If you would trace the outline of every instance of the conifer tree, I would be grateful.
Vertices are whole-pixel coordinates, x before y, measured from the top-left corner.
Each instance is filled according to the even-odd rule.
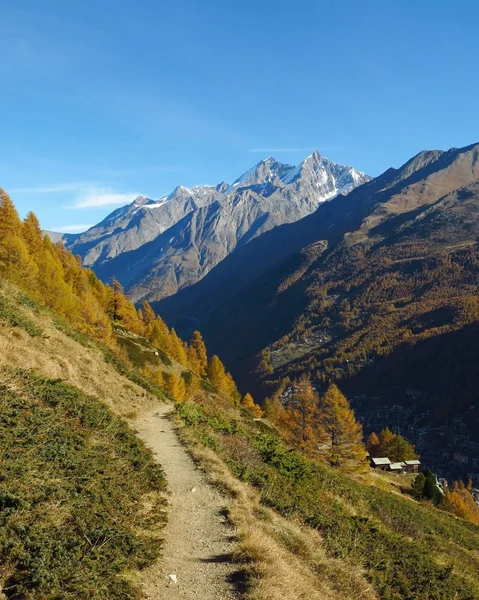
[[[241,402],[241,407],[251,412],[255,417],[259,419],[263,417],[263,412],[260,407],[254,401],[253,397],[248,393],[246,393]]]
[[[416,454],[414,446],[411,444],[404,438],[398,434],[393,433],[386,427],[379,435],[379,442],[378,455],[388,457],[393,462],[398,462],[417,459],[418,455]]]
[[[303,375],[295,386],[296,389],[291,399],[285,407],[280,425],[285,432],[286,438],[289,442],[302,448],[308,455],[313,456],[318,454],[318,446],[325,442],[325,433],[320,421],[319,408],[319,397],[307,376]]]
[[[380,441],[376,433],[372,432],[368,438],[366,444],[367,451],[369,452],[370,456],[375,458],[381,456],[381,446]]]
[[[35,255],[39,255],[43,249],[43,237],[41,227],[38,219],[33,212],[29,212],[23,222],[23,235],[24,239],[27,244],[29,251]]]
[[[175,330],[172,327],[170,334],[171,348],[170,350],[173,357],[183,366],[187,366],[187,352],[184,344],[177,335]]]
[[[426,478],[423,473],[419,473],[412,484],[411,493],[414,498],[418,500],[422,499],[424,495],[424,489],[426,482]]]
[[[201,376],[205,376],[208,363],[207,352],[205,344],[201,334],[199,331],[194,331],[191,340],[190,345],[194,350],[196,354],[198,361]]]
[[[0,187],[0,240],[4,239],[9,234],[19,235],[21,231],[21,222],[16,209],[8,194]]]
[[[328,389],[321,401],[321,422],[327,437],[327,449],[323,455],[330,465],[336,467],[351,467],[359,465],[365,459],[366,451],[362,441],[362,426],[358,423],[346,397],[342,394],[337,386],[333,384]]]
[[[111,297],[110,312],[111,316],[114,321],[119,321],[123,318],[121,314],[124,295],[123,287],[119,281],[115,278],[113,278],[111,288],[112,293]]]
[[[198,358],[197,354],[193,346],[189,345],[187,349],[187,361],[189,369],[196,374],[200,374],[201,370],[202,370]]]
[[[225,386],[226,382],[226,372],[223,364],[217,355],[213,355],[208,363],[207,370],[207,375],[210,382],[218,391],[224,391]]]
[[[266,418],[276,425],[281,427],[284,422],[285,424],[285,408],[279,399],[278,395],[275,394],[272,398],[266,398],[264,402],[264,413]]]
[[[164,380],[165,388],[172,398],[178,402],[184,402],[186,395],[186,385],[184,379],[173,372],[164,373]]]
[[[386,456],[389,451],[389,449],[396,435],[392,433],[388,427],[382,430],[379,436],[381,447],[381,452]]]
[[[197,375],[191,371],[185,371],[182,375],[186,385],[186,390],[188,397],[193,396],[200,388],[200,382]]]
[[[170,347],[171,347],[169,330],[163,320],[158,316],[153,323],[149,337],[149,338],[153,345],[154,345],[167,353],[170,353]]]
[[[142,314],[144,323],[146,327],[148,327],[155,321],[156,317],[156,315],[151,306],[146,300],[142,304]]]
[[[15,207],[7,193],[0,188],[0,272],[4,278],[20,285],[25,289],[33,285],[36,271],[36,266],[31,256],[27,245],[22,236],[22,225]]]

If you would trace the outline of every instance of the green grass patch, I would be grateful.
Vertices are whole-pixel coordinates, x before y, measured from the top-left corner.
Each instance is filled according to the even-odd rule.
[[[0,320],[6,325],[13,327],[19,327],[25,330],[30,335],[33,337],[40,337],[44,335],[43,330],[27,317],[18,305],[8,299],[4,296],[0,296]]]
[[[0,375],[0,554],[3,592],[8,599],[31,600],[128,600],[141,598],[141,592],[124,576],[129,572],[147,567],[160,555],[160,538],[150,532],[160,530],[164,523],[164,498],[165,482],[162,470],[154,461],[152,454],[134,434],[130,427],[95,398],[86,396],[77,389],[60,381],[41,378],[29,372],[3,371]]]
[[[257,487],[263,504],[274,509],[284,516],[300,519],[321,533],[325,549],[330,556],[360,564],[382,600],[479,600],[479,527],[456,518],[431,506],[420,504],[390,491],[360,482],[345,474],[311,460],[285,446],[277,435],[266,433],[251,421],[231,417],[231,411],[223,411],[219,405],[187,402],[177,407],[178,413],[200,442],[220,453],[235,476]]]

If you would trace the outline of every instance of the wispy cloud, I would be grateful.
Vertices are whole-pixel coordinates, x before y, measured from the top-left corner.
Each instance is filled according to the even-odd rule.
[[[88,208],[100,208],[108,206],[120,206],[131,202],[141,194],[137,192],[121,193],[114,192],[112,188],[103,188],[91,186],[89,188],[81,190],[75,197],[72,205],[68,206],[67,208],[79,209]]]
[[[55,228],[55,231],[61,233],[80,233],[85,231],[91,228],[94,225],[88,224],[71,224],[73,225],[69,225]]]
[[[9,188],[9,193],[14,194],[41,194],[72,193],[73,197],[72,203],[64,206],[64,208],[71,209],[101,208],[115,205],[120,206],[131,202],[141,194],[138,192],[117,192],[111,187],[106,187],[95,184],[81,183],[64,183],[27,187]]]

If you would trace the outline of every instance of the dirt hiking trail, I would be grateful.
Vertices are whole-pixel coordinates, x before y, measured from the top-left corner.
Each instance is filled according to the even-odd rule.
[[[134,424],[140,436],[151,449],[164,470],[169,488],[168,522],[164,531],[165,542],[161,560],[145,571],[142,580],[146,598],[153,600],[183,599],[210,600],[236,600],[238,596],[231,581],[234,577],[235,567],[231,560],[234,532],[221,514],[226,502],[219,492],[207,482],[204,475],[196,466],[180,442],[169,416],[172,408],[166,405],[159,405],[153,410],[140,416]]]

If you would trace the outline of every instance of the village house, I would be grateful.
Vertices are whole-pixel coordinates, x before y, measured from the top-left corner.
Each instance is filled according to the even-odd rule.
[[[389,466],[389,471],[395,473],[399,474],[403,474],[405,472],[406,466],[404,462],[400,462],[396,463],[390,463]]]
[[[375,469],[385,471],[393,472],[398,474],[409,473],[419,473],[420,467],[421,464],[419,460],[412,460],[401,462],[392,463],[388,457],[380,457],[376,458],[370,458],[370,466]]]
[[[419,473],[420,465],[421,465],[420,461],[416,459],[417,460],[413,460],[405,461],[405,471],[408,473]]]
[[[381,457],[379,458],[371,458],[370,466],[375,469],[386,471],[388,470],[391,463],[388,457]]]

